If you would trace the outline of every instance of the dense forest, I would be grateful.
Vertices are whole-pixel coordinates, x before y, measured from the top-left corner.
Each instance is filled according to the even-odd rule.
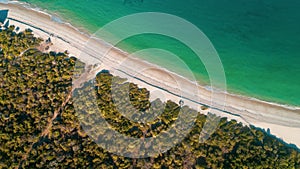
[[[73,57],[68,57],[66,53],[42,52],[38,50],[43,40],[33,36],[32,31],[28,30],[16,33],[13,26],[6,29],[2,29],[0,33],[0,153],[0,168],[210,168],[214,169],[221,168],[266,168],[287,169],[300,168],[300,155],[298,150],[290,147],[281,141],[261,130],[251,127],[244,126],[240,123],[223,118],[214,134],[205,143],[199,143],[199,136],[207,116],[199,114],[191,131],[181,142],[166,152],[153,157],[136,159],[128,158],[113,154],[95,143],[93,139],[89,137],[83,128],[88,129],[90,125],[97,123],[97,116],[102,115],[110,125],[112,129],[131,137],[139,138],[154,137],[166,130],[174,123],[181,108],[178,104],[171,101],[164,103],[156,99],[153,104],[149,100],[149,92],[145,89],[118,77],[115,77],[107,72],[99,72],[92,88],[97,94],[97,103],[100,111],[76,112],[73,104],[76,98],[71,97],[74,93],[79,95],[90,88],[91,82],[86,82],[80,90],[72,91],[72,78],[75,73],[74,68],[77,59]],[[132,121],[122,115],[115,106],[111,90],[113,80],[120,89],[129,85],[130,93],[130,101],[135,108],[146,113],[140,115],[145,117],[156,109],[148,110],[151,104],[165,106],[165,111],[152,121],[142,124]],[[84,116],[86,120],[78,121],[79,115]],[[132,111],[125,106],[124,111]],[[188,111],[194,111],[186,107],[184,108]]]

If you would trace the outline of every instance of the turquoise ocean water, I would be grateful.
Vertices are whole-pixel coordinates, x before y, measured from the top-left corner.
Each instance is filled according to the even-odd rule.
[[[294,0],[210,0],[108,0],[26,0],[26,2],[46,10],[59,16],[65,21],[79,28],[87,31],[93,33],[106,24],[122,16],[139,12],[162,12],[172,14],[183,18],[194,24],[208,36],[218,52],[223,63],[227,80],[227,87],[230,92],[257,98],[268,101],[284,104],[300,106],[300,0]],[[159,48],[168,50],[179,56],[192,70],[198,80],[202,83],[209,84],[209,78],[202,63],[195,61],[196,57],[193,52],[180,43],[172,39],[162,36],[147,34],[132,37],[123,41],[117,46],[129,52],[133,52],[148,48]],[[184,75],[184,70],[179,64],[172,62],[170,58],[153,54],[140,56],[140,57],[154,63],[164,66],[171,70]]]

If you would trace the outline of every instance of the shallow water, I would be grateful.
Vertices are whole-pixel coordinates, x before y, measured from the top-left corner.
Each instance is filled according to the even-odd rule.
[[[80,29],[84,29],[91,33],[93,33],[106,24],[122,16],[139,12],[162,12],[172,14],[183,18],[194,24],[206,34],[213,44],[218,52],[225,68],[228,90],[235,93],[283,104],[295,105],[300,106],[300,35],[300,12],[297,11],[300,7],[300,1],[294,0],[251,0],[184,0],[111,0],[107,1],[101,0],[94,1],[86,0],[61,0],[57,1],[49,0],[25,0],[28,2],[62,17],[64,21],[69,22]],[[152,48],[158,48],[168,50],[175,54],[186,63],[193,72],[198,80],[205,84],[209,84],[209,78],[202,63],[196,60],[197,56],[188,48],[176,40],[166,37],[150,34],[146,34],[132,37],[117,45],[129,52],[135,52],[143,49]],[[174,59],[164,56],[159,56],[149,53],[140,57],[154,63],[162,66],[167,65],[167,68],[180,74],[185,75],[185,71],[179,63],[170,62]]]

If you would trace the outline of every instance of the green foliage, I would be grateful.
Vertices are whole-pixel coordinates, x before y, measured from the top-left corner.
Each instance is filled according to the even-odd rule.
[[[131,159],[112,154],[97,145],[86,133],[81,126],[91,126],[97,122],[97,116],[102,115],[113,129],[127,136],[139,138],[154,137],[167,130],[176,121],[180,108],[176,103],[169,101],[163,103],[159,100],[149,102],[149,92],[145,89],[138,88],[135,84],[129,83],[124,79],[105,73],[98,74],[95,83],[95,91],[97,95],[97,102],[100,112],[93,110],[86,112],[75,112],[72,99],[62,106],[72,89],[71,77],[75,74],[80,74],[83,70],[79,72],[73,72],[75,58],[69,58],[65,54],[49,53],[42,53],[34,48],[42,41],[34,37],[29,30],[16,34],[13,27],[0,31],[0,41],[1,45],[0,62],[0,168],[12,168],[20,166],[20,168],[238,168],[280,168],[284,169],[300,168],[300,155],[298,151],[288,147],[279,140],[256,128],[244,126],[240,123],[222,118],[219,126],[209,140],[204,143],[199,143],[199,136],[206,119],[205,115],[198,114],[193,130],[185,137],[183,141],[168,151],[156,157],[141,159]],[[129,88],[129,102],[142,113],[132,113],[131,119],[139,118],[146,119],[163,108],[163,112],[151,121],[143,123],[137,123],[122,115],[117,108],[116,105],[129,114],[133,111],[122,99],[114,100],[112,96],[112,83],[116,93],[124,94],[122,88]],[[52,124],[47,135],[42,135],[50,121]],[[73,92],[85,92],[90,85],[84,85],[82,90]],[[87,117],[79,122],[78,113]],[[58,116],[51,122],[55,111],[58,111]],[[90,102],[86,97],[86,103]],[[25,160],[23,154],[27,154]],[[83,64],[78,67],[84,68]]]
[[[38,136],[44,129],[48,121],[53,115],[54,111],[60,106],[71,88],[71,72],[73,65],[67,56],[61,54],[49,53],[51,54],[43,53],[32,48],[38,45],[40,40],[36,38],[28,31],[17,34],[10,29],[0,31],[1,50],[0,65],[0,128],[0,135],[1,139],[0,148],[1,153],[0,158],[1,163],[9,164],[11,166],[17,165],[23,154],[30,149],[30,145],[38,141]]]

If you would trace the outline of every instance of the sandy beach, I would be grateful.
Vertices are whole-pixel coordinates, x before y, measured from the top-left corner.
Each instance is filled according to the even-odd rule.
[[[46,14],[25,8],[19,5],[13,4],[0,4],[0,9],[9,9],[9,18],[10,25],[14,25],[18,27],[22,30],[30,28],[36,36],[46,39],[50,37],[53,44],[48,51],[64,52],[67,49],[71,56],[75,56],[88,65],[98,64],[99,65],[95,70],[95,74],[104,69],[108,70],[115,75],[126,78],[130,81],[148,89],[151,95],[151,100],[158,98],[165,100],[171,100],[178,103],[182,99],[185,104],[203,113],[207,113],[207,111],[202,111],[200,106],[205,105],[211,106],[210,111],[218,115],[239,121],[246,125],[250,124],[263,129],[270,129],[271,134],[283,139],[285,142],[293,144],[300,147],[300,107],[290,107],[266,102],[254,99],[227,93],[217,92],[212,93],[219,99],[214,99],[211,103],[212,92],[203,86],[200,86],[189,80],[158,66],[132,56],[119,49],[114,49],[110,51],[106,57],[99,59],[99,54],[111,48],[108,44],[96,39],[91,39],[89,35],[81,33],[75,28],[68,24],[60,23],[52,21],[50,16]],[[224,95],[226,95],[226,103],[222,102]]]

